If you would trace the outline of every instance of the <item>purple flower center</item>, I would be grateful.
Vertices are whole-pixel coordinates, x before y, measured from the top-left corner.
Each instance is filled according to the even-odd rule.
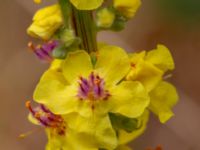
[[[39,105],[38,107],[32,108],[31,103],[30,105],[30,101],[29,100],[26,104],[26,106],[29,110],[32,115],[40,124],[42,126],[53,129],[54,130],[60,135],[64,135],[65,133],[66,127],[65,123],[63,119],[60,115],[56,115],[54,114],[48,109],[43,105]]]
[[[78,93],[77,95],[79,99],[84,100],[89,100],[93,101],[98,100],[106,100],[111,96],[108,90],[105,89],[105,82],[103,78],[102,79],[99,75],[95,75],[93,72],[89,75],[88,79],[81,77],[80,76],[79,85]]]

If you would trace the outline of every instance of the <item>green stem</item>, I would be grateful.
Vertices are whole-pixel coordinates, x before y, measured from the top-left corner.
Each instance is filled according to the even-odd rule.
[[[82,42],[80,46],[80,48],[85,50],[89,52],[89,53],[97,51],[96,33],[96,28],[94,23],[92,11],[87,11],[77,10],[77,9],[73,7],[73,21],[76,34],[80,39],[81,37]]]
[[[66,28],[70,28],[70,22],[71,10],[71,6],[69,0],[58,0],[59,4],[60,4],[61,10],[63,16],[64,24]]]
[[[65,27],[67,28],[71,28],[71,15],[72,17],[72,21],[76,35],[76,36],[80,38],[82,42],[81,41],[80,48],[84,50],[85,50],[90,53],[93,52],[97,51],[97,46],[96,37],[97,31],[93,17],[92,11],[88,11],[78,10],[70,4],[69,0],[58,0],[58,1],[60,5],[63,17]]]

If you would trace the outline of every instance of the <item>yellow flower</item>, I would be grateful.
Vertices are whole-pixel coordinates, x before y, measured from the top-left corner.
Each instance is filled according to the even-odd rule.
[[[59,72],[59,69],[60,71],[63,63],[62,59],[54,59],[51,64],[50,67],[50,69],[55,70],[58,72]]]
[[[77,9],[84,10],[91,10],[96,9],[101,6],[104,1],[105,0],[70,0],[70,1]]]
[[[115,16],[114,12],[113,12],[107,8],[104,8],[102,9],[97,12],[97,26],[103,28],[110,28],[112,25],[115,19]]]
[[[175,69],[174,68],[174,62],[172,57],[168,49],[163,45],[158,45],[156,49],[149,52],[148,53],[144,52],[133,54],[131,56],[131,66],[132,68],[126,78],[128,80],[135,80],[139,81],[143,84],[150,95],[150,107],[149,107],[151,111],[158,115],[161,122],[164,123],[168,120],[173,116],[173,114],[171,110],[173,106],[177,103],[178,98],[176,90],[172,85],[166,82],[162,81],[163,76],[166,71]]]
[[[58,28],[62,25],[63,21],[61,12],[60,7],[58,4],[54,4],[56,5],[49,6],[38,11],[36,13],[33,18],[33,22],[27,30],[27,33],[32,36],[38,38],[40,38],[46,40],[50,39]]]
[[[164,75],[163,71],[151,63],[147,61],[146,60],[146,53],[145,51],[138,53],[133,53],[131,57],[131,70],[125,79],[130,80],[140,81],[145,87],[148,92],[155,88],[155,87],[162,79],[163,73]]]
[[[139,0],[113,0],[114,2],[114,7],[120,12],[127,18],[129,19],[133,17],[140,6],[141,5],[141,1]]]
[[[171,54],[168,48],[163,45],[159,44],[158,46],[157,44],[157,49],[151,50],[151,51],[147,53],[146,60],[147,61],[151,63],[160,69],[165,72],[169,70],[173,70],[175,67],[173,59]]]
[[[112,46],[105,46],[98,51],[97,61],[95,65],[92,64],[90,56],[84,51],[80,50],[75,52],[69,53],[67,57],[64,61],[58,76],[54,73],[52,76],[52,72],[56,71],[51,69],[46,72],[41,79],[34,93],[34,99],[38,102],[46,105],[50,110],[56,114],[66,114],[75,113],[80,114],[76,117],[73,117],[74,121],[69,122],[77,122],[75,126],[73,123],[74,128],[80,132],[91,135],[91,141],[96,139],[96,140],[100,148],[113,149],[117,147],[117,141],[115,133],[110,122],[108,112],[117,113],[132,118],[139,117],[144,111],[149,104],[149,97],[141,83],[134,81],[122,81],[130,69],[128,56],[124,50],[118,47]],[[64,78],[65,82],[62,82]]]
[[[149,108],[152,112],[158,116],[160,120],[160,122],[164,123],[170,119],[174,114],[171,109],[175,106],[178,100],[178,95],[175,87],[171,84],[167,82],[163,81],[161,81],[150,93],[151,102]]]
[[[175,69],[174,68],[174,62],[169,50],[163,45],[159,45],[158,44],[157,49],[150,51],[147,54],[145,51],[138,53],[134,53],[130,56],[131,62],[131,70],[127,76],[127,80],[138,80],[143,83],[143,84],[149,93],[152,89],[154,89],[157,84],[161,81],[163,76],[166,71]]]

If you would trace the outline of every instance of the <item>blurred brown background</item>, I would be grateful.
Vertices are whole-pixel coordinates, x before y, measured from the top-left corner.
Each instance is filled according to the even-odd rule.
[[[200,0],[143,0],[143,4],[141,8],[134,19],[128,23],[126,30],[117,34],[109,33],[101,33],[99,38],[121,46],[130,51],[137,50],[149,50],[155,48],[157,43],[161,43],[167,45],[172,52],[176,63],[176,68],[172,80],[178,88],[180,95],[180,103],[175,107],[176,116],[165,125],[160,125],[158,121],[153,117],[145,134],[132,144],[136,150],[144,150],[144,148],[150,146],[163,145],[164,150],[200,150],[200,91],[200,36]],[[43,150],[46,140],[42,130],[34,133],[23,140],[18,138],[18,134],[37,129],[26,120],[28,111],[25,109],[24,104],[27,99],[31,99],[34,88],[37,83],[39,78],[47,66],[47,65],[40,63],[26,47],[27,43],[30,39],[25,33],[27,26],[31,23],[31,19],[34,12],[39,6],[35,5],[31,0],[1,0],[0,9],[0,17],[1,21],[0,26],[0,65],[1,69],[0,80],[0,95],[1,99],[0,112],[0,150]]]

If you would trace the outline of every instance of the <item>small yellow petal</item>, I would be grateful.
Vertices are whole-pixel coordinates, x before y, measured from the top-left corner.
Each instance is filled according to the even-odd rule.
[[[62,73],[61,71],[60,73],[60,70],[56,68],[53,68],[56,66],[51,66],[50,69],[47,70],[42,76],[40,80],[40,82],[41,82],[56,81],[62,83],[64,85],[68,85],[68,83],[65,79]]]
[[[46,129],[46,131],[48,138],[48,142],[46,146],[46,150],[78,150],[98,150],[98,148],[96,147],[91,147],[88,145],[86,145],[84,141],[88,140],[86,139],[88,138],[84,138],[80,139],[79,137],[79,133],[69,128],[67,128],[67,134],[61,136],[54,133],[52,129]]]
[[[138,63],[145,58],[146,54],[146,51],[143,51],[139,53],[131,53],[130,55],[130,59],[132,64],[137,64]]]
[[[163,73],[164,72],[150,63],[141,59],[141,60],[135,63],[131,62],[132,68],[128,75],[127,75],[126,79],[129,80],[140,81],[144,86],[148,92],[155,88],[155,87],[162,79]]]
[[[151,100],[150,107],[149,107],[151,111],[157,115],[162,123],[165,123],[167,121],[174,115],[171,109],[172,109],[175,104],[176,106],[176,104],[178,100],[178,96],[177,92],[175,88],[172,84],[168,83],[169,82],[161,81],[157,86],[151,93],[150,91],[150,96]]]
[[[62,67],[63,73],[66,79],[69,83],[73,83],[76,79],[77,82],[80,76],[84,77],[88,77],[91,72],[92,72],[93,66],[91,60],[91,59],[88,53],[82,50],[80,50],[75,52],[69,53],[64,62]]]
[[[98,52],[97,60],[95,68],[98,74],[103,78],[104,78],[107,85],[115,85],[119,82],[125,77],[128,72],[130,68],[128,55],[127,54],[124,50],[119,47],[115,46],[103,46]]]
[[[97,26],[103,28],[110,28],[112,26],[115,19],[115,15],[113,11],[112,11],[107,8],[104,8],[100,10],[97,12]]]
[[[139,0],[114,0],[114,7],[126,17],[129,19],[133,17],[140,6],[141,5],[141,1]]]
[[[62,84],[57,81],[53,81],[49,80],[51,81],[44,81],[40,83],[39,83],[34,92],[34,100],[39,103],[45,104],[53,113],[58,114],[68,114],[72,112],[77,112],[78,102],[79,102],[77,98],[76,97],[76,92],[77,94],[76,88],[75,88],[71,86],[67,86]]]
[[[113,102],[113,108],[111,111],[111,112],[120,114],[126,116],[130,118],[134,118],[138,117],[143,113],[145,109],[149,104],[149,97],[145,89],[141,83],[137,82],[128,81],[124,81],[118,85],[114,88],[110,90],[111,94],[112,104]]]
[[[33,22],[27,30],[27,33],[32,36],[38,38],[40,38],[46,40],[50,39],[58,28],[62,25],[63,22],[60,7],[58,4],[54,4],[56,5],[52,5],[39,10],[40,11],[37,11],[33,18]]]
[[[45,104],[53,113],[58,114],[63,114],[73,112],[73,111],[77,111],[77,104],[78,102],[76,98],[77,91],[77,87],[73,85],[69,86],[61,72],[58,72],[54,70],[50,69],[48,70],[47,70],[40,80],[34,92],[34,100],[39,103]]]
[[[64,61],[60,59],[56,59],[52,61],[54,62],[51,63],[50,69],[57,70],[57,71],[61,71],[62,68],[61,68]]]
[[[99,147],[107,149],[115,149],[117,145],[117,138],[114,129],[113,129],[108,115],[100,116],[96,116],[94,112],[90,117],[83,117],[74,113],[75,114],[73,114],[66,116],[66,120],[70,121],[69,122],[69,127],[73,129],[77,132],[83,134],[78,138],[84,139],[88,139],[85,143],[86,145],[90,145],[92,147]]]
[[[101,6],[104,1],[105,0],[70,0],[70,1],[77,9],[82,10],[92,10],[97,8]]]
[[[164,71],[171,70],[173,70],[175,67],[173,59],[171,54],[168,48],[163,45],[159,45],[156,47],[158,48],[147,53],[147,57],[146,55],[145,60],[153,64]]]

